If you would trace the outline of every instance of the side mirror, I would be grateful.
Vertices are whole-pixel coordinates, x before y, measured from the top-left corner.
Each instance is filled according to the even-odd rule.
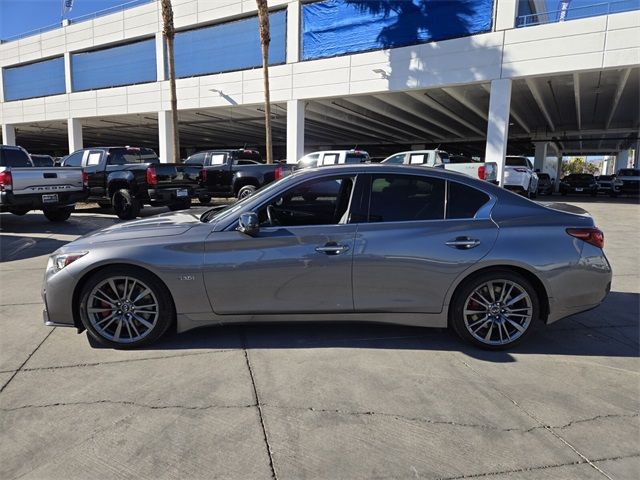
[[[240,214],[239,224],[236,230],[240,232],[250,236],[256,236],[260,230],[259,221],[257,214],[253,212],[248,212]]]

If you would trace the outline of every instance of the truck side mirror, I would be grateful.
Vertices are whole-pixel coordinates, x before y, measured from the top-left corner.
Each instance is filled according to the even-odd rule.
[[[240,215],[238,227],[237,226],[236,230],[247,235],[252,236],[256,236],[259,232],[260,227],[259,224],[259,220],[257,214],[253,212],[247,212]]]

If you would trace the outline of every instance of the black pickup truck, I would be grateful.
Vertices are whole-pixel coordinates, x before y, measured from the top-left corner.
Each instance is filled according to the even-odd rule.
[[[102,207],[112,206],[120,219],[132,219],[138,216],[141,208],[145,205],[158,206],[168,206],[172,210],[190,209],[192,196],[198,187],[199,167],[177,164],[161,163],[155,152],[149,148],[126,147],[97,147],[79,150],[68,156],[63,163],[64,167],[82,167],[87,175],[90,193],[88,201],[96,202]]]
[[[256,190],[264,185],[272,182],[291,172],[292,168],[284,164],[265,164],[258,151],[246,149],[235,149],[233,150],[215,150],[199,152],[187,158],[185,165],[192,167],[198,166],[200,170],[200,188],[197,193],[198,199],[203,203],[208,203],[212,197],[233,197],[242,198],[252,194]]]

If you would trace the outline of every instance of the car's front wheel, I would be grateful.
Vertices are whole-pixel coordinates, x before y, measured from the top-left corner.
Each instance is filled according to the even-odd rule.
[[[152,343],[161,337],[172,323],[175,315],[173,302],[170,293],[165,285],[151,273],[134,267],[107,267],[91,276],[81,289],[79,309],[80,317],[90,336],[103,345],[115,348],[133,348]]]
[[[539,299],[534,287],[523,275],[507,270],[494,270],[473,277],[466,281],[456,293],[450,313],[450,324],[460,337],[482,348],[494,350],[508,348],[522,341],[531,330],[540,313]]]

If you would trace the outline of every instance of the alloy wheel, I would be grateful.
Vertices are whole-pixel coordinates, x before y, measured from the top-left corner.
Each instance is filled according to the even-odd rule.
[[[485,282],[476,287],[466,299],[464,304],[463,315],[465,327],[472,336],[481,343],[495,346],[506,345],[513,342],[525,333],[529,327],[533,316],[533,307],[531,298],[524,287],[511,280],[499,279]]]
[[[86,314],[96,332],[106,339],[114,342],[123,344],[137,342],[147,336],[156,326],[159,316],[159,306],[158,301],[151,288],[138,279],[127,276],[120,276],[107,278],[96,285],[89,294],[86,306]]]

